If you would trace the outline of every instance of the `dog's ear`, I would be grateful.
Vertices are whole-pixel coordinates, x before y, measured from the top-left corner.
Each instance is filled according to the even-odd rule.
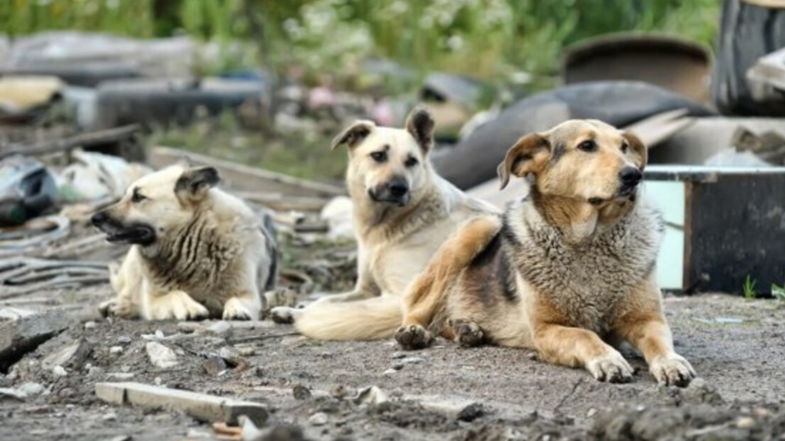
[[[407,117],[405,125],[406,129],[415,139],[420,146],[424,153],[427,153],[433,145],[433,133],[435,125],[434,120],[428,111],[421,107],[415,107]]]
[[[331,149],[334,149],[340,145],[344,144],[351,148],[355,147],[358,143],[367,137],[376,126],[374,122],[367,120],[360,120],[355,122],[344,130],[331,141]]]
[[[519,139],[507,152],[503,162],[499,164],[497,172],[501,182],[501,189],[505,188],[509,181],[511,174],[520,177],[522,177],[529,173],[537,173],[548,156],[550,145],[549,141],[543,136],[537,133],[533,133]]]
[[[186,169],[178,179],[175,185],[175,193],[180,197],[186,200],[194,201],[198,201],[204,198],[210,188],[214,187],[220,180],[219,172],[213,167],[208,166]]]
[[[630,132],[624,132],[623,136],[628,144],[628,156],[638,167],[642,172],[647,164],[648,156],[647,149],[643,142],[637,136]]]

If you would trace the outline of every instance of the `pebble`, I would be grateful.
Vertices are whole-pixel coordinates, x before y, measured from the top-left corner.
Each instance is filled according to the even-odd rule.
[[[206,328],[207,332],[223,337],[227,337],[231,334],[232,328],[228,322],[224,321],[217,321]]]
[[[461,409],[456,418],[461,421],[470,422],[475,420],[481,417],[486,414],[484,407],[479,403],[472,403]]]
[[[383,375],[391,375],[396,373],[397,371],[396,369],[390,368],[383,372]]]
[[[117,418],[117,414],[114,412],[109,412],[105,414],[100,418],[104,421],[115,421]]]
[[[316,426],[321,426],[327,424],[328,420],[328,415],[323,412],[317,412],[309,417],[308,421],[311,425]]]
[[[88,321],[84,323],[84,328],[87,329],[92,329],[96,328],[97,325],[96,322],[92,321]]]
[[[107,376],[118,380],[128,380],[134,377],[134,373],[128,372],[111,372],[113,373],[108,373]]]
[[[239,354],[239,355],[247,357],[252,356],[256,354],[256,351],[254,347],[250,346],[238,346],[236,348]]]
[[[411,364],[418,364],[425,363],[426,359],[419,357],[407,357],[400,360],[400,363],[404,365]]]
[[[177,357],[174,351],[160,343],[156,342],[148,342],[146,345],[146,351],[151,363],[157,367],[165,369],[174,367],[178,365]]]
[[[117,342],[121,344],[127,344],[131,343],[132,339],[128,336],[120,336],[117,338]]]
[[[405,352],[395,352],[392,354],[392,358],[395,359],[401,359],[407,357],[407,353]]]
[[[64,377],[68,375],[67,371],[62,367],[62,366],[58,365],[52,368],[52,371],[55,376],[60,377]]]
[[[311,398],[312,394],[309,388],[305,386],[297,384],[293,387],[292,392],[295,399],[299,400],[303,400]]]
[[[223,358],[219,356],[211,356],[202,363],[202,367],[207,374],[213,376],[218,376],[227,369],[227,365]]]
[[[756,424],[755,420],[751,417],[747,416],[742,416],[744,417],[739,417],[736,421],[736,427],[740,429],[748,429],[753,428]]]
[[[154,334],[157,339],[162,339],[166,336],[164,334],[160,329],[156,329]]]
[[[200,330],[203,328],[202,324],[198,322],[188,321],[180,322],[177,325],[179,330],[185,333],[192,333]]]
[[[113,346],[109,348],[109,352],[112,354],[117,354],[123,352],[123,346],[119,346],[119,345],[117,346]]]

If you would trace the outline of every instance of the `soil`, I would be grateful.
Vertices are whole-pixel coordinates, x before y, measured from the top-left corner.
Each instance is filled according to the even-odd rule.
[[[266,403],[271,413],[267,425],[292,424],[301,427],[308,439],[403,440],[631,439],[654,440],[676,439],[711,440],[785,439],[785,319],[785,303],[771,300],[750,300],[724,295],[667,297],[664,304],[675,335],[677,351],[690,360],[701,377],[686,389],[659,387],[647,372],[644,361],[628,353],[638,371],[632,383],[619,385],[596,382],[585,371],[547,365],[529,351],[492,347],[464,349],[443,340],[423,351],[403,352],[391,341],[363,342],[317,342],[296,335],[291,327],[267,322],[233,323],[229,336],[208,333],[209,321],[188,324],[101,319],[92,313],[92,305],[112,294],[106,289],[93,288],[94,300],[79,311],[80,321],[22,358],[1,381],[11,388],[31,381],[45,386],[45,393],[24,400],[0,399],[0,440],[102,440],[217,439],[210,425],[176,412],[110,405],[95,397],[95,383],[105,381],[135,381]],[[145,350],[146,342],[156,340],[177,352],[179,365],[166,369],[153,367]],[[68,375],[58,376],[43,361],[47,355],[79,342],[79,351],[63,365]],[[380,403],[356,399],[359,389],[375,385],[389,397]],[[230,366],[220,374],[203,366],[209,356],[222,355]],[[75,305],[64,305],[73,314]],[[85,296],[73,297],[80,304]]]

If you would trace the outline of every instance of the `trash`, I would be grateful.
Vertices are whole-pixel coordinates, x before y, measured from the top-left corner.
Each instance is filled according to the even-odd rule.
[[[6,258],[0,259],[0,287],[4,288],[0,294],[0,299],[6,299],[19,296],[39,290],[49,290],[57,288],[77,288],[89,285],[109,282],[109,273],[105,262],[54,260],[21,257],[19,258]],[[14,254],[6,247],[1,247],[0,256]]]
[[[320,218],[328,223],[328,231],[327,235],[331,240],[344,239],[355,239],[352,205],[351,198],[344,196],[337,196],[328,202],[321,211]]]
[[[564,82],[570,84],[589,81],[620,80],[643,81],[672,91],[700,103],[710,104],[709,80],[711,73],[711,58],[704,47],[685,39],[660,34],[632,33],[622,32],[586,39],[566,48],[561,69]]]
[[[178,365],[177,357],[173,350],[157,342],[148,342],[146,345],[146,351],[151,363],[158,368],[166,369],[174,367]]]
[[[215,422],[212,426],[214,433],[218,435],[219,439],[226,440],[243,440],[243,427],[239,427],[229,426],[223,422]]]
[[[88,152],[78,149],[73,151],[71,155],[73,162],[58,173],[57,178],[61,200],[68,203],[120,198],[131,183],[153,171],[149,167],[135,163],[129,163],[122,158],[94,152]]]
[[[496,168],[509,147],[522,136],[529,133],[546,130],[557,124],[574,117],[599,119],[618,127],[623,127],[648,117],[671,110],[686,109],[689,116],[711,116],[711,111],[699,104],[664,89],[641,82],[625,81],[606,81],[579,83],[558,88],[527,97],[502,111],[497,118],[482,125],[452,148],[435,151],[431,159],[437,171],[445,178],[460,188],[467,189],[496,177]]]
[[[0,227],[18,225],[22,224],[26,221],[41,214],[46,210],[54,206],[57,200],[57,188],[53,176],[42,163],[35,159],[15,156],[11,156],[0,161]]]
[[[173,411],[181,411],[199,420],[213,422],[224,422],[231,425],[237,425],[239,415],[245,415],[257,426],[262,426],[268,417],[268,411],[264,405],[252,402],[234,400],[229,398],[137,383],[96,383],[96,395],[104,401],[115,404],[129,404],[145,408],[162,409]]]
[[[5,77],[0,77],[0,115],[8,114],[15,115],[26,113],[36,108],[47,105],[58,97],[63,86],[62,81],[55,77],[41,76],[7,76]]]

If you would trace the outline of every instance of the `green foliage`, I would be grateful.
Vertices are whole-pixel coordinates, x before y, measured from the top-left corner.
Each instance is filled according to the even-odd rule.
[[[771,291],[772,295],[775,299],[785,301],[785,283],[782,284],[784,285],[779,285],[772,283],[771,287]]]
[[[249,0],[2,0],[0,4],[0,32],[17,35],[48,29],[77,29],[110,32],[138,37],[165,36],[182,32],[224,44],[239,39],[258,47],[254,54],[267,64],[282,69],[296,68],[317,82],[324,72],[346,77],[357,74],[360,60],[370,56],[393,59],[418,71],[446,70],[469,74],[497,81],[517,72],[526,71],[547,82],[556,74],[561,52],[565,46],[590,36],[619,31],[652,31],[675,34],[709,46],[715,36],[719,15],[719,2],[715,0],[494,0],[440,0],[418,1],[394,0],[301,0],[279,1]],[[244,65],[249,62],[248,50],[239,54]],[[229,59],[223,65],[236,68]]]
[[[748,274],[743,285],[743,293],[746,299],[753,299],[757,298],[757,294],[756,289],[757,280],[752,279],[750,275]]]

